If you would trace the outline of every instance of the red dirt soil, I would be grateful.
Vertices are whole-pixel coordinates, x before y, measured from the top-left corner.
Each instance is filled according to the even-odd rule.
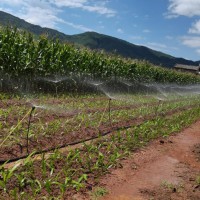
[[[108,190],[109,194],[103,197],[102,200],[155,200],[195,200],[200,199],[200,184],[196,182],[197,177],[200,177],[200,120],[180,133],[171,136],[165,139],[158,139],[153,141],[147,146],[134,153],[128,158],[121,163],[123,167],[111,171],[111,173],[103,177],[100,181],[100,185]]]

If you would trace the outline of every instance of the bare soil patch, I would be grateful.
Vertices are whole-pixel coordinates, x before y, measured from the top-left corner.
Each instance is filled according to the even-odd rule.
[[[122,162],[122,168],[112,170],[111,173],[103,177],[100,181],[100,185],[108,190],[109,194],[102,198],[105,200],[145,200],[150,199],[161,200],[180,200],[184,199],[191,200],[195,200],[200,199],[200,186],[197,179],[200,175],[200,120],[180,133],[176,134],[164,139],[158,139],[153,141],[147,146],[134,153],[128,158]]]

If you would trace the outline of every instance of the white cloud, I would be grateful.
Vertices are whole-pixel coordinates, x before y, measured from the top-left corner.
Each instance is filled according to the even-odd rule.
[[[42,27],[57,28],[57,26],[56,26],[58,22],[63,22],[63,20],[57,17],[57,16],[60,11],[59,9],[52,6],[48,1],[42,0],[36,0],[32,1],[26,0],[15,0],[11,1],[7,0],[1,0],[2,5],[4,11],[6,12],[6,9],[9,5],[9,9],[13,10],[12,11],[8,13],[10,13],[29,22],[30,23],[42,26]]]
[[[18,6],[21,5],[19,6],[24,5],[26,4],[26,0],[11,0],[13,1],[7,0],[1,0],[1,4],[4,4],[12,6]]]
[[[196,51],[200,56],[200,49],[197,49]]]
[[[13,1],[7,0],[1,0],[1,10],[5,11],[6,12],[11,11],[8,13],[10,13],[27,21],[33,24],[35,24],[39,25],[43,27],[55,28],[58,29],[57,25],[59,24],[57,23],[62,23],[82,31],[93,31],[93,30],[83,25],[72,23],[74,22],[65,21],[61,18],[57,17],[59,13],[63,12],[64,8],[63,7],[73,8],[77,8],[85,10],[91,12],[96,12],[96,13],[104,15],[108,17],[113,16],[115,15],[115,11],[107,8],[106,5],[106,1],[104,0],[99,3],[94,3],[97,1],[91,0],[33,0],[11,0]],[[16,11],[17,9],[18,7],[18,11]]]
[[[73,8],[82,7],[86,2],[87,4],[88,0],[51,0],[50,2],[53,4],[55,4],[60,7],[64,6]]]
[[[196,16],[200,16],[200,0],[169,0],[170,5],[169,5],[168,9],[169,13],[167,15],[168,18],[177,17],[181,15],[184,16],[191,17]]]
[[[105,7],[99,6],[84,6],[83,9],[84,10],[92,12],[94,12],[98,13],[102,15],[106,15],[108,17],[114,17],[116,14],[117,13],[113,10],[109,9]]]
[[[59,11],[55,9],[53,10],[50,8],[46,9],[42,7],[28,7],[21,11],[23,12],[18,14],[19,17],[24,19],[30,23],[39,25],[43,27],[56,28],[57,23],[59,22],[63,22],[65,21],[61,19],[56,16],[56,15]]]
[[[189,30],[188,32],[194,34],[200,34],[200,20],[196,21],[198,22],[195,22]]]
[[[64,21],[63,23],[74,28],[85,32],[86,31],[94,31],[94,30],[84,26],[85,25],[75,24],[71,22]]]
[[[168,40],[173,40],[175,38],[172,36],[166,36],[165,38]]]
[[[149,42],[148,45],[153,46],[157,48],[163,48],[164,49],[168,47],[164,44],[152,42]]]
[[[102,1],[94,0],[33,0],[35,1],[31,0],[1,0],[1,4],[3,4],[11,6],[24,6],[28,7],[36,5],[36,6],[40,7],[44,5],[56,7],[62,9],[63,9],[63,7],[73,8],[77,8],[90,12],[92,12],[107,16],[108,17],[112,17],[116,15],[116,11],[112,9],[107,7],[108,0],[100,0]]]
[[[178,50],[178,48],[176,47],[172,47],[162,43],[150,42],[149,41],[146,45],[150,48],[155,50],[164,52],[168,52],[168,53],[172,51],[170,50]]]
[[[200,48],[200,37],[186,36],[181,38],[183,44],[189,47],[194,48]]]
[[[86,11],[93,12],[103,15],[107,16],[108,17],[114,17],[116,15],[116,11],[107,7],[106,5],[107,1],[103,0],[98,2],[99,1],[83,0],[51,0],[51,3],[59,7],[79,8]]]
[[[13,12],[13,10],[9,8],[6,8],[0,7],[0,11],[2,11],[12,14]]]
[[[46,7],[46,9],[39,7],[28,7],[25,14],[21,14],[20,17],[24,19],[30,23],[34,24],[38,24],[43,27],[53,28],[57,28],[57,23],[62,23],[74,28],[78,30],[85,31],[94,31],[94,30],[79,24],[75,24],[71,22],[69,22],[57,17],[56,14],[60,12],[58,9],[53,9],[49,8],[48,10]],[[34,14],[37,13],[37,15]]]
[[[118,28],[117,31],[119,33],[124,33],[124,31],[120,28]]]
[[[148,29],[144,29],[143,32],[145,33],[149,33],[152,32]]]
[[[168,9],[167,17],[170,18],[181,16],[191,17],[200,16],[200,0],[169,0],[169,4],[170,2]],[[196,49],[196,52],[199,52],[200,44],[200,38],[199,36],[195,36],[189,35],[187,36],[185,36],[181,37],[181,40],[182,44],[188,47]],[[191,27],[188,31],[189,34],[200,34],[200,20],[199,20],[194,23],[193,23]]]

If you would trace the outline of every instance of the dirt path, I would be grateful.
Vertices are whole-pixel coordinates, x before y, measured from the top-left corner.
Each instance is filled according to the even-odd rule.
[[[180,133],[171,136],[166,139],[159,139],[152,142],[147,146],[135,153],[130,157],[122,162],[123,168],[112,170],[111,173],[103,177],[100,181],[101,185],[108,190],[109,194],[103,197],[102,200],[144,200],[148,199],[155,200],[159,199],[162,200],[174,199],[187,200],[195,200],[200,199],[200,120]]]

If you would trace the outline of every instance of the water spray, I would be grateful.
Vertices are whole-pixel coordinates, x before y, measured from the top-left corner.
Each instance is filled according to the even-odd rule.
[[[128,95],[130,93],[130,89],[133,85],[133,83],[129,82],[129,81],[124,79],[120,79],[120,82],[126,85],[128,89]]]
[[[27,138],[27,154],[29,154],[29,134],[31,122],[32,114],[36,107],[34,106],[32,106],[29,117],[28,124],[27,135],[26,140]]]
[[[58,97],[58,88],[60,83],[69,79],[69,77],[55,76],[54,78],[52,77],[48,77],[40,78],[37,80],[42,80],[50,83],[54,83],[53,84],[55,87],[55,91],[57,99]]]
[[[95,88],[97,92],[101,91],[100,87],[101,89],[101,86],[105,83],[103,81],[93,80],[86,80],[86,82],[85,80],[86,84],[88,84],[94,87],[95,87]]]

